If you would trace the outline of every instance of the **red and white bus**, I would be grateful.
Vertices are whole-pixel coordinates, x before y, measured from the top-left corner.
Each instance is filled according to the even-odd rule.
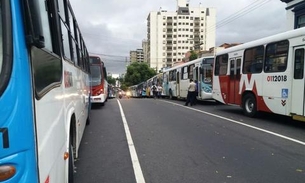
[[[305,57],[305,28],[300,28],[295,30],[289,31],[233,47],[217,53],[214,65],[213,82],[213,98],[225,104],[231,104],[240,105],[247,116],[254,117],[258,111],[262,111],[284,115],[291,116],[295,119],[304,121],[305,107],[304,103],[305,97],[304,59]]]
[[[108,98],[108,88],[107,75],[106,68],[104,64],[104,63],[99,56],[90,56],[89,58],[90,62],[91,82],[91,91],[92,89],[91,96],[91,103],[94,104],[99,104],[103,106],[107,100]]]

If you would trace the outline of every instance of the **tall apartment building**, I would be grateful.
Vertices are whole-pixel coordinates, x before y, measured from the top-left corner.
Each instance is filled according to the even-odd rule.
[[[138,49],[135,51],[130,51],[130,62],[144,62],[144,58],[143,49]]]
[[[184,57],[186,52],[191,50],[200,51],[208,50],[212,47],[215,47],[216,17],[216,9],[214,8],[201,7],[201,4],[197,7],[190,7],[186,0],[177,0],[177,8],[176,12],[168,12],[164,10],[149,13],[147,20],[148,44],[148,62],[151,68],[158,70],[164,67],[171,67],[176,62],[180,62]]]
[[[133,63],[131,62],[136,62],[137,60],[137,55],[136,51],[130,51],[130,62]]]
[[[148,60],[148,42],[146,39],[142,41],[142,45],[144,60],[144,62],[147,62]]]

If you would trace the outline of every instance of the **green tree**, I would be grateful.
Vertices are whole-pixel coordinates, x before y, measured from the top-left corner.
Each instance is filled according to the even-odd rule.
[[[124,78],[122,85],[129,86],[135,85],[147,80],[157,74],[155,70],[149,67],[148,64],[144,63],[141,63],[135,62],[133,63],[127,67],[127,72]]]
[[[190,58],[189,56],[189,61],[190,61],[194,60],[198,58],[198,54],[196,53],[192,50],[190,53],[191,53]]]
[[[116,79],[111,76],[107,76],[107,80],[109,84],[115,85],[116,81]]]

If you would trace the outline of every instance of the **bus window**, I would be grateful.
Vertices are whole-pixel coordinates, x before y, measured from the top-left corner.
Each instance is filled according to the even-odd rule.
[[[215,73],[216,77],[218,75],[225,75],[227,74],[228,60],[228,56],[226,53],[225,55],[221,55],[216,57],[215,68]]]
[[[188,68],[188,74],[189,72],[188,76],[189,74],[188,79],[193,79],[193,73],[194,65],[190,65]]]
[[[91,76],[91,86],[97,86],[101,84],[102,77],[101,72],[102,72],[100,66],[101,65],[92,65],[90,66]]]
[[[265,65],[264,71],[267,72],[283,72],[286,70],[287,66],[287,59],[289,46],[289,42],[288,40],[284,40],[284,41],[277,42],[275,43],[271,43],[266,46],[266,53],[265,62],[264,67]]]
[[[181,76],[181,79],[188,79],[188,67],[186,66],[184,67],[183,67],[181,71],[182,71],[181,74],[182,78]]]
[[[299,49],[295,50],[295,55],[294,72],[294,79],[303,79],[304,65],[304,49],[302,48],[303,49]]]
[[[261,73],[262,71],[263,66],[263,62],[264,46],[257,46],[259,47],[250,48],[245,50],[244,55],[243,73],[245,74],[252,73]]]

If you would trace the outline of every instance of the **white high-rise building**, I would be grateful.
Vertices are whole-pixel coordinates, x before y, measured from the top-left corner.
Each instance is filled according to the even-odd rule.
[[[203,7],[199,4],[198,7],[189,7],[189,4],[187,0],[177,0],[177,12],[168,12],[165,10],[161,10],[154,12],[150,12],[147,19],[148,45],[148,62],[150,66],[158,71],[162,68],[166,67],[170,67],[176,62],[180,62],[185,57],[185,53],[190,50],[201,51],[209,50],[210,47],[215,47],[216,17],[216,8],[211,8]]]

